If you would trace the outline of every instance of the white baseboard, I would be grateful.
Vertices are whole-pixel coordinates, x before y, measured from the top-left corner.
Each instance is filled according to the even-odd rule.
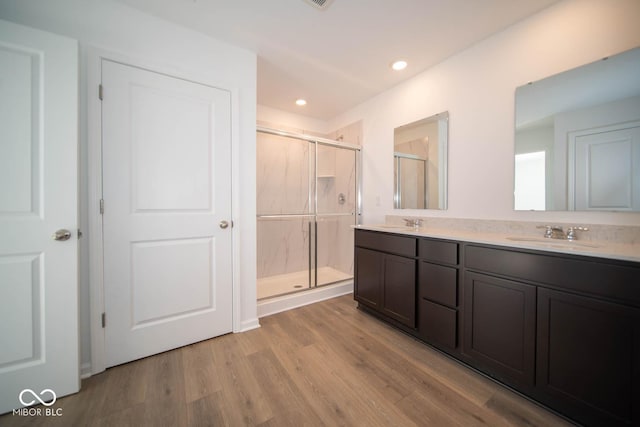
[[[85,362],[87,363],[82,363],[80,367],[80,379],[84,379],[88,378],[92,376],[91,365],[89,362]]]
[[[320,287],[315,289],[268,299],[259,301],[257,307],[257,312],[259,318],[274,314],[306,305],[343,295],[348,294],[353,292],[353,281],[347,281],[338,284]]]
[[[241,322],[240,329],[236,331],[233,332],[235,333],[240,333],[249,331],[255,329],[259,328],[260,326],[258,318],[247,320]]]

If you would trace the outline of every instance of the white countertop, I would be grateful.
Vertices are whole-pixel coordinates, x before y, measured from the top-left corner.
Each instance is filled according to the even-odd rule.
[[[498,233],[485,233],[473,231],[450,229],[442,229],[427,227],[416,228],[396,225],[379,224],[375,225],[358,225],[353,227],[359,229],[400,234],[419,237],[427,237],[459,241],[537,250],[560,253],[614,259],[627,261],[640,262],[640,244],[623,244],[605,241],[583,241],[579,240],[573,241],[545,238],[541,235],[504,234]]]

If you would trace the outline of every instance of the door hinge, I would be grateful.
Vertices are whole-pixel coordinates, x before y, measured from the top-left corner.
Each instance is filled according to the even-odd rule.
[[[102,84],[99,84],[98,91],[98,96],[100,100],[103,100],[103,88]]]
[[[104,214],[104,199],[100,199],[99,206],[99,210],[100,214]]]
[[[106,314],[104,311],[101,315],[101,320],[102,328],[105,328],[106,324]]]

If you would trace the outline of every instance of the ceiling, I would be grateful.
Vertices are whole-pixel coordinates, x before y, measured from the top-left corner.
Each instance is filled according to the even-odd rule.
[[[148,13],[257,53],[257,98],[259,104],[319,119],[327,120],[394,86],[495,33],[558,1],[554,0],[335,0],[325,10],[319,10],[303,0],[116,0]],[[402,58],[410,64],[405,70],[399,72],[390,70],[391,61]],[[296,106],[294,100],[305,98],[309,103],[303,107]]]

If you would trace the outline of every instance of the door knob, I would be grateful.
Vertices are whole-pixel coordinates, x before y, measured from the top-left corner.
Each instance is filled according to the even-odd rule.
[[[229,223],[227,221],[223,220],[219,222],[219,225],[221,229],[226,229],[229,225]]]
[[[71,236],[71,232],[68,230],[64,229],[60,229],[55,232],[52,236],[53,240],[60,241],[64,241],[69,240]]]

